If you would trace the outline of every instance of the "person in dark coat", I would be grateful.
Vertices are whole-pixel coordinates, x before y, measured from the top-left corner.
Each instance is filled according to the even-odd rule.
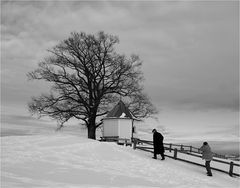
[[[212,176],[211,167],[210,168],[210,163],[213,157],[213,155],[210,147],[207,142],[204,142],[200,149],[201,152],[202,150],[202,159],[206,160],[205,161],[205,166],[207,171],[207,175],[210,176]]]
[[[161,160],[164,160],[165,158],[164,153],[164,149],[163,140],[164,138],[161,133],[157,132],[157,130],[155,129],[152,130],[153,135],[153,139],[154,153],[154,157],[152,158],[157,159],[157,154],[160,154],[162,158]]]

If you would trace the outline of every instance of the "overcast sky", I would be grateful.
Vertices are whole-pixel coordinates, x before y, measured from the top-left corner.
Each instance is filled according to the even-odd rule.
[[[28,116],[27,103],[32,97],[48,91],[46,84],[41,82],[28,82],[26,74],[36,68],[38,63],[48,54],[46,49],[50,49],[60,41],[66,38],[74,31],[95,34],[100,31],[119,36],[120,43],[116,48],[118,52],[128,55],[133,53],[139,55],[143,63],[143,71],[145,78],[145,90],[151,98],[153,102],[160,110],[159,123],[167,127],[179,124],[197,125],[202,124],[210,125],[210,124],[230,126],[234,131],[238,130],[239,78],[239,7],[238,1],[229,2],[225,1],[153,1],[149,2],[139,1],[126,1],[122,2],[98,1],[83,2],[75,1],[70,2],[64,1],[47,1],[1,1],[1,99],[2,113],[17,120],[17,116]]]

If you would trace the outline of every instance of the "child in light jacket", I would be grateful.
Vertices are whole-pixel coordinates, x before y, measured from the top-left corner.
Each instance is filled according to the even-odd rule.
[[[207,171],[207,175],[210,176],[212,176],[211,167],[210,168],[210,163],[213,157],[213,155],[210,147],[207,142],[204,142],[200,149],[202,152],[202,159],[206,160],[205,161],[205,166]]]

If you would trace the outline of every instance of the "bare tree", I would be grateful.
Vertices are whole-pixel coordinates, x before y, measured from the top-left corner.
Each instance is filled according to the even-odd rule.
[[[83,121],[88,129],[88,138],[96,139],[96,128],[101,125],[101,121],[98,121],[99,118],[107,113],[112,104],[118,101],[120,96],[126,103],[135,116],[140,117],[146,117],[157,112],[152,104],[146,94],[144,94],[142,85],[143,77],[141,69],[142,64],[138,56],[134,55],[128,58],[124,55],[120,55],[115,52],[114,45],[119,42],[118,37],[110,35],[100,32],[96,35],[87,34],[82,32],[80,33],[72,33],[69,38],[61,42],[50,51],[51,55],[40,62],[37,69],[27,74],[30,80],[44,80],[51,83],[51,87],[50,94],[43,94],[38,97],[33,97],[31,102],[28,105],[29,110],[34,114],[39,114],[40,117],[45,116],[49,116],[59,121],[62,125],[71,118],[75,118]]]

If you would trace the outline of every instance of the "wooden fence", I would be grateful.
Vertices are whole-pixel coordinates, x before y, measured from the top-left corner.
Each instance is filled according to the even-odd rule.
[[[206,167],[202,164],[201,164],[185,159],[178,158],[177,154],[180,153],[187,154],[185,155],[190,155],[196,157],[201,157],[199,148],[198,148],[191,146],[183,145],[168,143],[164,143],[164,146],[165,150],[169,150],[170,153],[173,152],[173,156],[164,154],[166,155],[165,156],[178,160],[204,167]],[[229,174],[231,177],[236,176],[240,177],[240,174],[233,172],[233,168],[236,167],[240,167],[240,165],[233,162],[234,161],[229,162],[223,161],[215,158],[222,158],[226,159],[226,157],[222,155],[217,155],[219,154],[214,153],[214,158],[212,161],[229,165],[229,171],[227,171],[220,169],[211,167],[211,169],[225,173]],[[137,139],[136,138],[132,141],[134,142],[133,148],[135,149],[139,149],[144,151],[153,153],[153,143],[152,141]]]

